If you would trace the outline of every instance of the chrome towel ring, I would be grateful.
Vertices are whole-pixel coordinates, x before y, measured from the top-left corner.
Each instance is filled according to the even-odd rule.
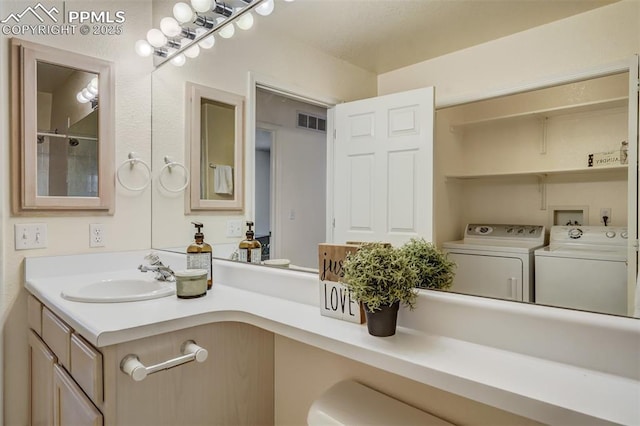
[[[120,184],[126,189],[132,191],[141,191],[147,188],[150,184],[152,175],[150,167],[145,161],[138,157],[135,152],[130,152],[128,155],[128,159],[122,162],[117,169],[116,174],[117,179]],[[130,165],[129,166],[130,171],[136,164],[140,164],[146,169],[147,175],[146,181],[143,185],[135,187],[125,184],[121,176],[121,172],[126,165]]]
[[[187,188],[189,184],[189,173],[186,167],[182,164],[178,162],[172,161],[169,156],[165,156],[164,159],[165,164],[160,171],[159,175],[158,180],[163,189],[169,192],[180,192]],[[182,168],[184,175],[184,184],[177,188],[169,188],[163,181],[163,176],[165,172],[172,173],[174,167]]]

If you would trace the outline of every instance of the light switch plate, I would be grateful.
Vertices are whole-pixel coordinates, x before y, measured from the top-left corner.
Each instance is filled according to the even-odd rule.
[[[14,224],[15,242],[15,250],[37,249],[46,248],[48,243],[47,232],[47,225],[44,223],[31,223],[27,224]]]

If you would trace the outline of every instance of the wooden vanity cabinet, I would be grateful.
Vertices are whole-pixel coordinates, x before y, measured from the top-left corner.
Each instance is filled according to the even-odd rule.
[[[34,297],[29,295],[28,312],[29,323],[30,405],[31,425],[168,425],[200,425],[204,424],[237,425],[274,425],[274,338],[272,333],[246,324],[232,322],[208,324],[170,332],[96,349]],[[120,370],[120,363],[127,355],[135,354],[146,367],[179,357],[182,344],[190,339],[208,351],[208,357],[203,363],[191,362],[149,375],[138,383]],[[69,342],[60,345],[58,341],[50,342],[52,335]],[[61,359],[66,356],[68,360],[66,365]]]

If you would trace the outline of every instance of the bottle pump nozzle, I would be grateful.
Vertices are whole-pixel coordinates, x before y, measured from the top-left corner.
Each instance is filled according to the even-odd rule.
[[[204,236],[202,232],[201,233],[201,228],[205,227],[204,226],[202,223],[198,222],[192,222],[192,223],[196,229],[196,233],[194,237],[197,238],[204,238]]]

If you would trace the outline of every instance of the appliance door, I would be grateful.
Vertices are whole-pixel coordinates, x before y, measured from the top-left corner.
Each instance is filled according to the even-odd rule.
[[[449,251],[449,258],[457,264],[456,272],[451,291],[460,293],[519,301],[523,301],[523,261],[519,258],[457,253]]]
[[[627,274],[626,261],[612,261],[535,255],[535,271],[536,275],[535,290],[536,303],[610,314],[627,315]]]

